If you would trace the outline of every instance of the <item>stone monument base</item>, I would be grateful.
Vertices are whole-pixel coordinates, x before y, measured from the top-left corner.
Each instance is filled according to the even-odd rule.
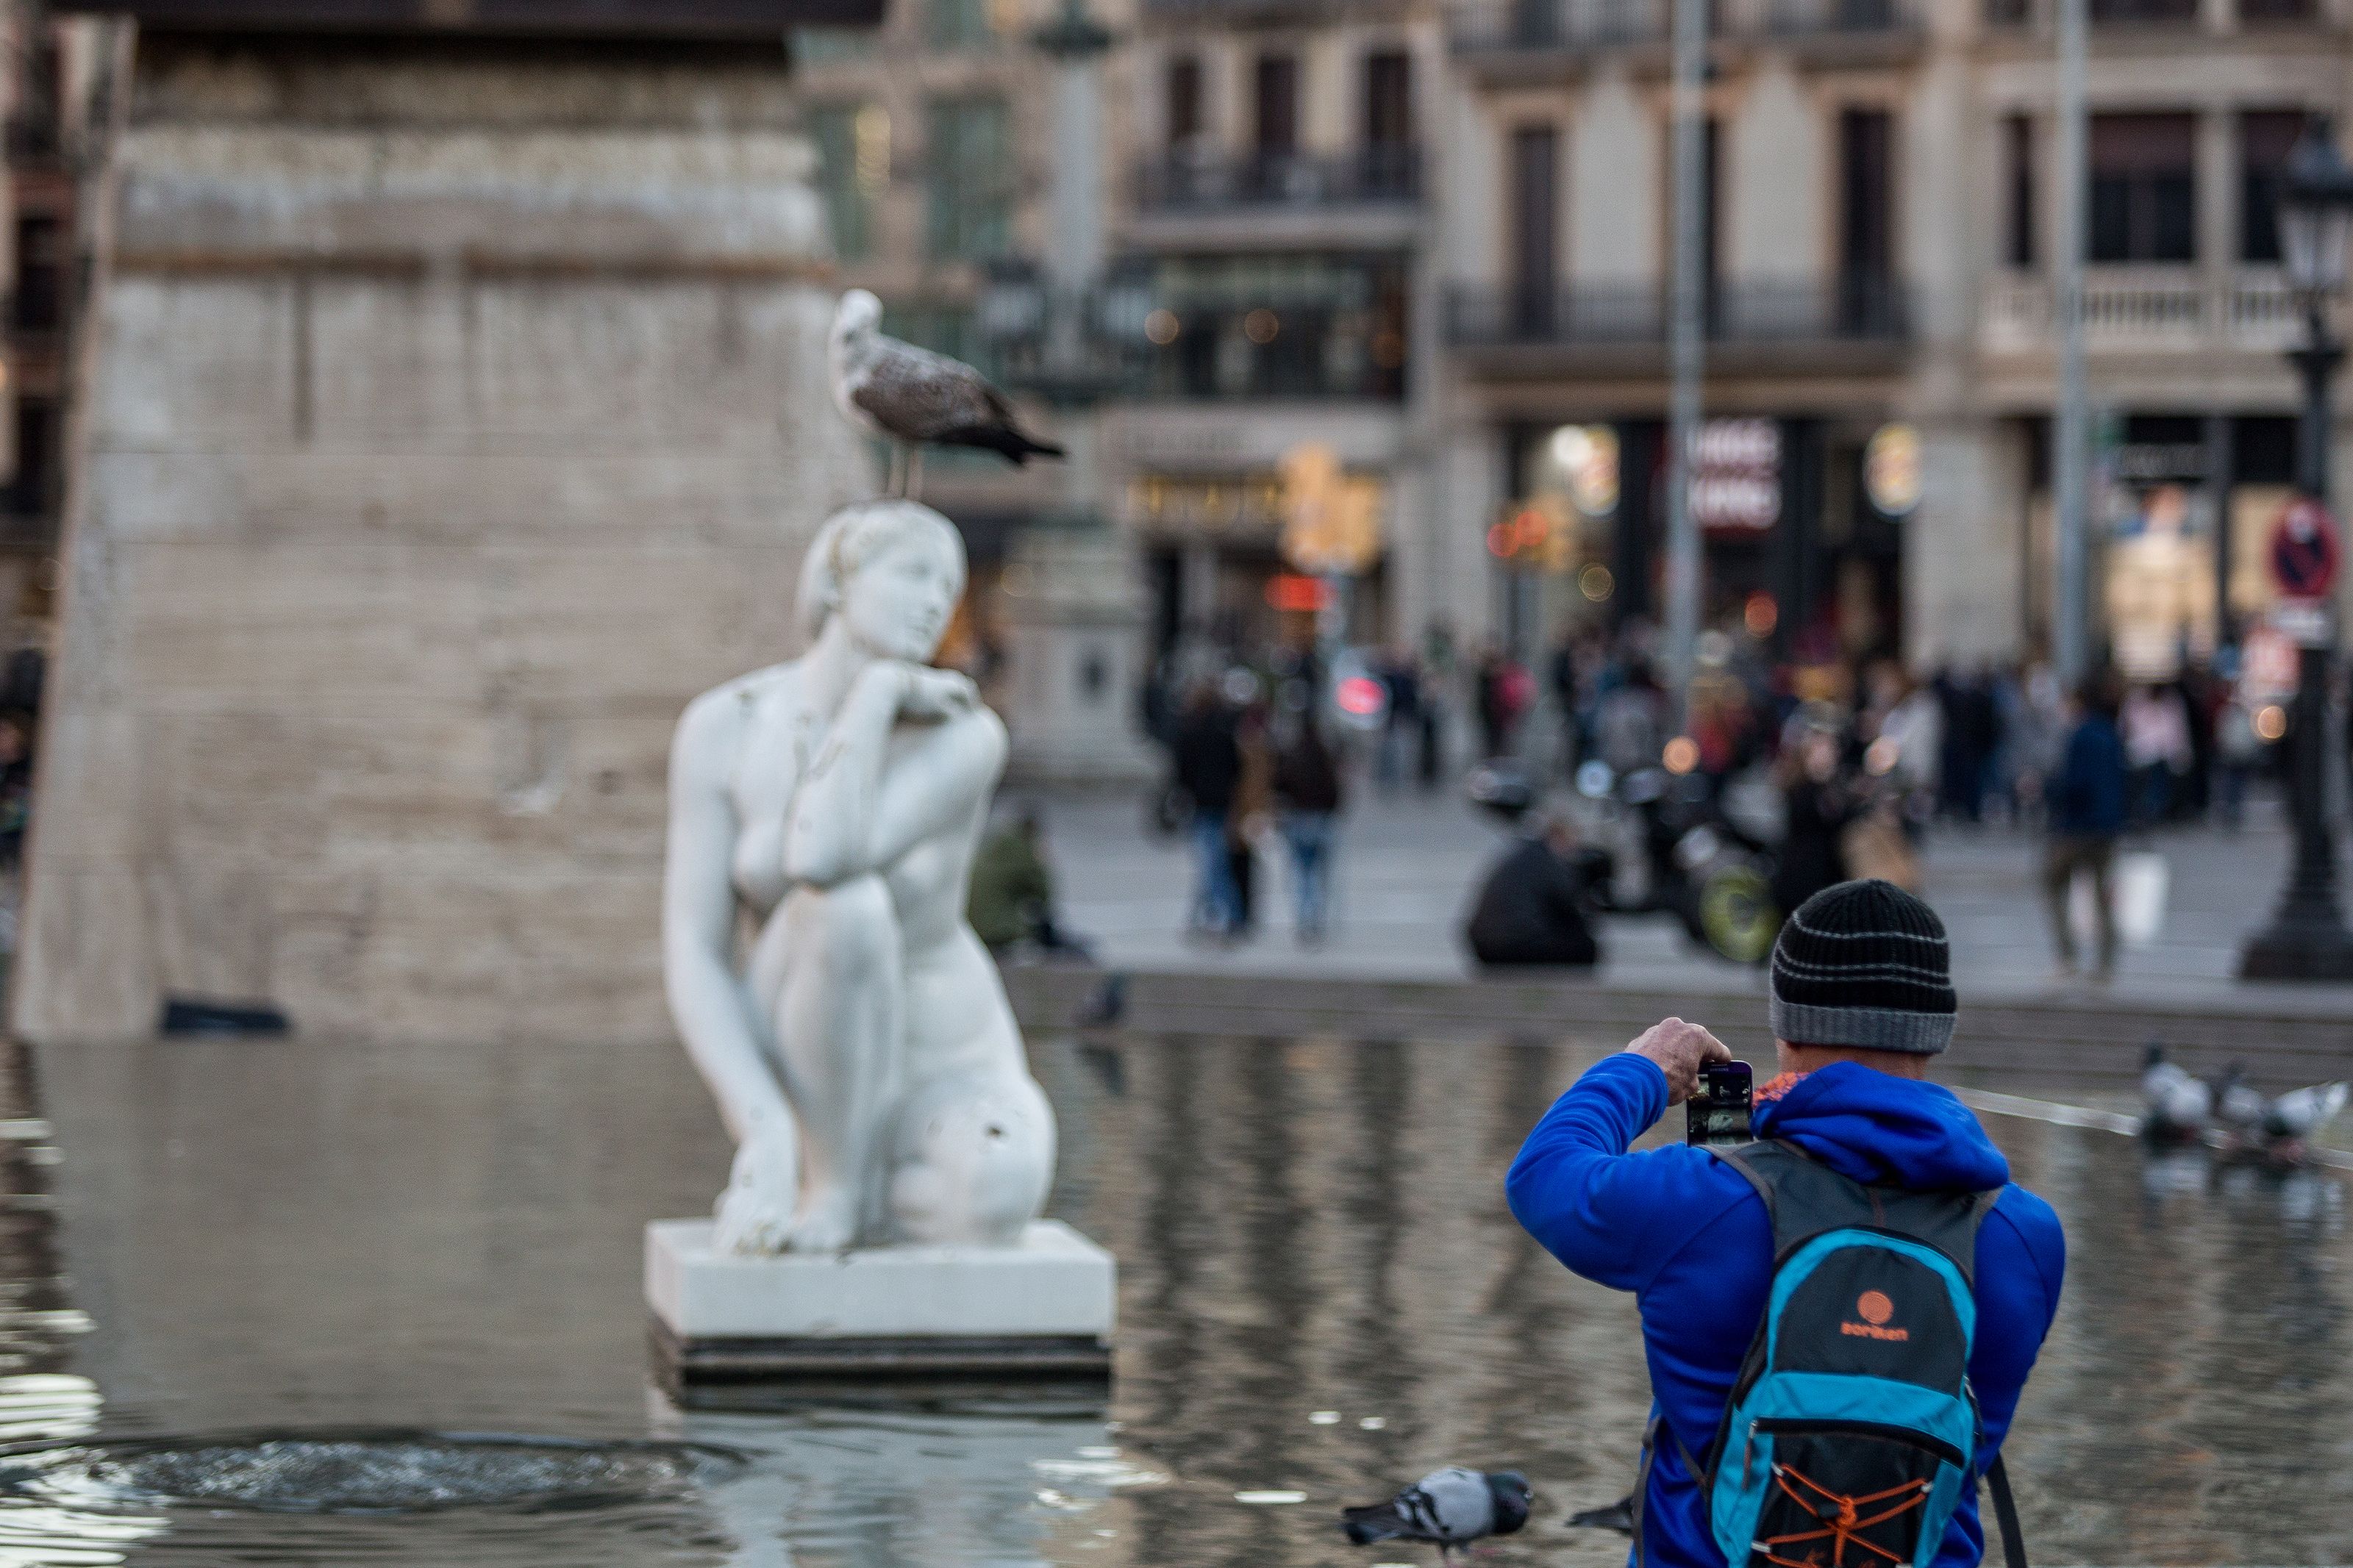
[[[658,1377],[677,1403],[692,1408],[761,1407],[801,1399],[859,1396],[923,1397],[939,1392],[1099,1394],[1109,1383],[1115,1301],[1115,1263],[1110,1254],[1060,1222],[1033,1222],[1016,1247],[913,1246],[860,1250],[837,1256],[732,1257],[713,1252],[710,1220],[670,1220],[649,1223],[645,1238],[646,1288]]]

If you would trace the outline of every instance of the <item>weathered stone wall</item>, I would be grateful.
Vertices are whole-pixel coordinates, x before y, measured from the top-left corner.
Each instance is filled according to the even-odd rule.
[[[212,42],[146,39],[112,200],[111,264],[101,286],[15,1004],[16,1026],[44,1041],[149,1031],[165,994],[276,1002],[307,1035],[343,1038],[640,1037],[663,1030],[656,938],[666,742],[679,708],[697,689],[790,651],[792,584],[803,540],[857,482],[859,455],[825,399],[822,342],[830,307],[808,149],[791,131],[783,55]]]

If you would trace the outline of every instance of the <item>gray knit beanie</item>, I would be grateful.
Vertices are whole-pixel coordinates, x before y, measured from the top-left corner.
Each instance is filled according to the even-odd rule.
[[[1943,923],[1926,903],[1885,880],[1842,882],[1816,893],[1789,916],[1778,935],[1771,960],[1769,1020],[1776,1037],[1794,1043],[1931,1054],[1946,1050],[1957,1022],[1957,997],[1950,980],[1949,946]]]

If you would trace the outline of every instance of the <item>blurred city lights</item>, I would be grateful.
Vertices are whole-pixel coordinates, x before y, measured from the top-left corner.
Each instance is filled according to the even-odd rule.
[[[1689,774],[1697,767],[1700,760],[1700,748],[1692,737],[1679,735],[1667,742],[1662,752],[1662,763],[1669,773],[1678,775]]]
[[[1180,331],[1180,321],[1173,311],[1165,308],[1152,310],[1145,319],[1144,331],[1147,339],[1155,345],[1166,346],[1175,342]]]
[[[1588,565],[1579,574],[1577,581],[1579,591],[1588,601],[1597,604],[1606,602],[1614,593],[1614,578],[1608,568],[1597,563]]]
[[[1386,689],[1379,680],[1365,676],[1354,676],[1339,681],[1335,687],[1335,703],[1343,712],[1356,718],[1368,718],[1381,711],[1387,701]]]
[[[2255,733],[2264,742],[2276,742],[2283,738],[2287,730],[2287,716],[2284,708],[2277,704],[2267,704],[2257,710],[2253,717],[2252,725]]]
[[[1272,342],[1280,330],[1280,321],[1275,312],[1263,307],[1249,311],[1245,316],[1242,324],[1244,334],[1252,343],[1262,346]]]
[[[1270,606],[1280,612],[1317,613],[1331,603],[1331,587],[1323,578],[1297,574],[1279,574],[1268,580],[1264,596]]]
[[[1743,619],[1746,629],[1751,636],[1760,639],[1769,637],[1778,626],[1778,607],[1773,595],[1759,590],[1749,595],[1744,607]]]
[[[1883,776],[1893,770],[1901,758],[1901,747],[1894,738],[1883,736],[1872,742],[1865,752],[1864,763],[1866,771],[1873,776]]]

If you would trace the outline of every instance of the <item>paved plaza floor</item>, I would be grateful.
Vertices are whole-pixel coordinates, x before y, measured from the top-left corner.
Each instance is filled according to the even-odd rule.
[[[1408,980],[1464,979],[1473,973],[1459,939],[1462,916],[1482,873],[1505,842],[1504,831],[1451,794],[1388,795],[1360,790],[1339,836],[1332,930],[1324,944],[1309,949],[1295,939],[1285,858],[1272,851],[1261,855],[1257,937],[1232,949],[1187,941],[1183,931],[1191,873],[1185,842],[1150,834],[1134,801],[1072,797],[1045,802],[1048,837],[1069,928],[1094,941],[1104,964],[1138,971]],[[2243,937],[2268,919],[2282,883],[2291,844],[2276,801],[2260,800],[2242,831],[2179,827],[2137,842],[2164,855],[2169,870],[2168,898],[2153,939],[2123,952],[2114,991],[2138,1002],[2230,1009],[2242,1005],[2353,1017],[2353,986],[2254,986],[2232,978]],[[2038,879],[2041,842],[2030,833],[1993,827],[1935,829],[1924,853],[1925,891],[1953,933],[1957,982],[1965,994],[1985,1000],[2088,1000],[2097,995],[2087,982],[2058,976]],[[1609,918],[1600,923],[1603,984],[1721,993],[1761,990],[1761,976],[1695,949],[1669,917]]]

